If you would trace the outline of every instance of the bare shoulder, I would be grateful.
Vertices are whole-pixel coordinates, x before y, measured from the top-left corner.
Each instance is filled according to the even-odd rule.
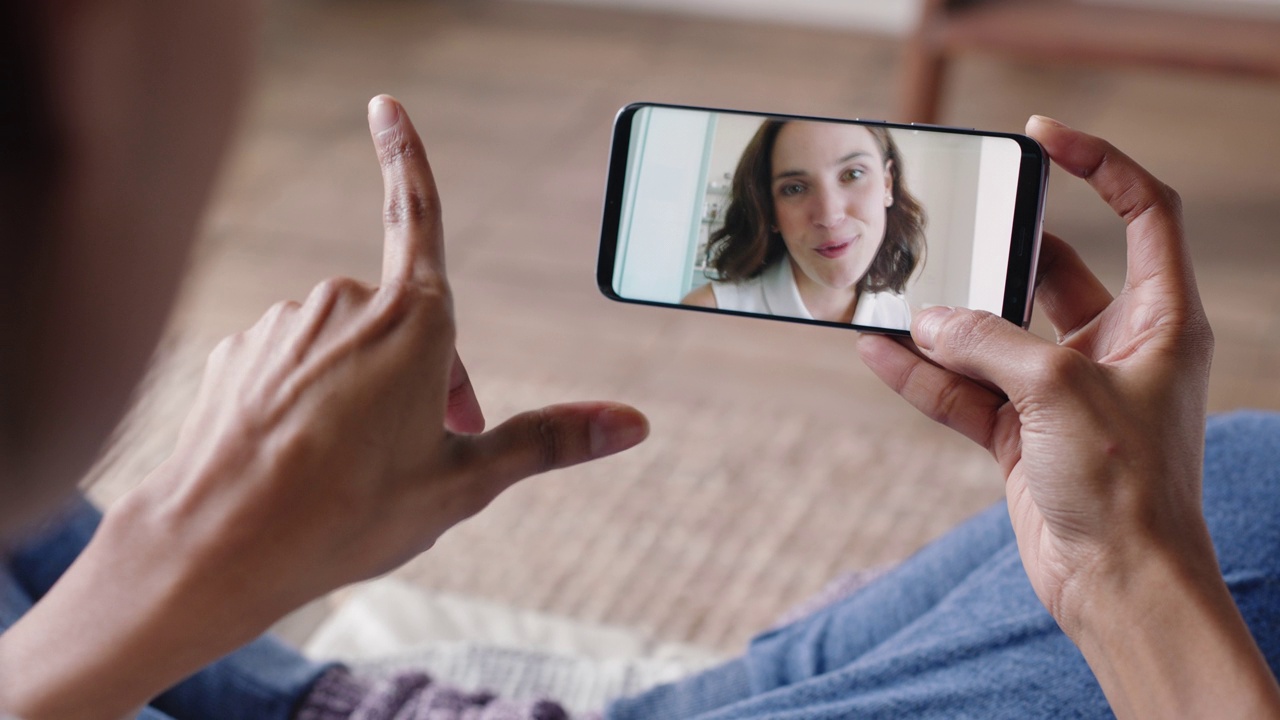
[[[686,305],[713,308],[718,308],[712,288],[710,284],[705,284],[692,291],[681,300],[681,304]]]

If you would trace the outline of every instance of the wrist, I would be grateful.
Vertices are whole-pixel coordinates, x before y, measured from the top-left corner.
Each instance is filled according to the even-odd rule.
[[[225,582],[193,558],[200,550],[170,511],[129,495],[111,508],[86,548],[47,595],[0,638],[0,709],[29,720],[122,717],[195,671],[255,637],[269,622],[230,611]]]
[[[0,637],[0,673],[4,710],[24,719],[117,717],[142,704],[177,680],[165,666],[165,649],[156,641],[174,626],[156,611],[169,603],[153,577],[139,578],[128,571],[131,558],[118,558],[103,550],[104,526],[49,592]]]
[[[1206,530],[1203,544],[1198,542],[1152,547],[1143,553],[1126,553],[1135,561],[1113,565],[1095,574],[1087,587],[1083,587],[1077,614],[1063,628],[1082,651],[1118,717],[1204,717],[1209,716],[1262,717],[1280,701],[1275,681],[1240,614],[1221,575]]]
[[[85,559],[93,560],[94,570],[106,573],[98,582],[105,585],[116,585],[135,595],[141,612],[155,626],[167,626],[175,636],[206,645],[222,638],[232,649],[258,636],[283,613],[273,613],[259,605],[245,602],[256,594],[247,590],[256,578],[246,577],[245,567],[249,559],[220,544],[213,529],[204,527],[202,513],[192,512],[183,503],[171,498],[157,500],[136,492],[126,496],[104,514],[100,529],[84,552]]]
[[[1177,554],[1164,547],[1147,546],[1143,549],[1131,548],[1127,554],[1133,558],[1126,562],[1108,562],[1074,590],[1078,597],[1073,613],[1058,621],[1078,645],[1104,647],[1119,640],[1123,635],[1148,631],[1164,614],[1188,612],[1217,612],[1232,601],[1210,548],[1207,560],[1203,553]]]
[[[1081,568],[1064,587],[1052,612],[1061,627],[1077,643],[1089,641],[1091,635],[1105,634],[1105,629],[1126,614],[1144,614],[1142,609],[1159,602],[1175,589],[1184,598],[1211,596],[1217,601],[1230,599],[1221,575],[1212,541],[1202,518],[1197,517],[1182,525],[1181,533],[1164,533],[1163,537],[1153,533],[1130,533],[1088,553],[1093,562],[1080,562]]]

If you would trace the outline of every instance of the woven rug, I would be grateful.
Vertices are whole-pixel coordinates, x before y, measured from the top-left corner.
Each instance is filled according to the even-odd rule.
[[[430,591],[472,597],[586,622],[633,628],[661,641],[687,643],[715,652],[732,652],[791,608],[846,572],[894,563],[998,497],[1002,491],[997,472],[985,455],[942,430],[931,433],[828,418],[735,400],[709,403],[655,393],[638,403],[651,419],[653,434],[641,447],[620,456],[535,478],[515,486],[483,512],[453,529],[429,552],[395,572],[396,578]],[[195,393],[209,341],[170,342],[147,382],[146,391],[96,472],[90,495],[108,504],[170,453],[179,424]],[[477,389],[491,422],[555,399],[610,397],[596,385],[496,375],[487,368]]]

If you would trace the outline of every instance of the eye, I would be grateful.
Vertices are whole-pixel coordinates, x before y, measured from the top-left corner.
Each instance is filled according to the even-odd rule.
[[[800,183],[788,183],[778,187],[777,193],[783,197],[792,197],[801,194],[805,189],[804,185]]]
[[[846,170],[841,174],[840,179],[843,182],[852,182],[859,179],[865,175],[865,170],[858,168],[851,168]]]

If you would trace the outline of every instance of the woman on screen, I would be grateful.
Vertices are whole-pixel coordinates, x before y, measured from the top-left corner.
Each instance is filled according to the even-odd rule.
[[[900,154],[889,132],[884,128],[825,122],[767,120],[749,142],[735,171],[724,226],[709,237],[707,266],[714,274],[713,281],[691,292],[682,300],[683,304],[905,330],[910,327],[911,310],[903,294],[907,282],[923,259],[925,212],[907,189]]]

